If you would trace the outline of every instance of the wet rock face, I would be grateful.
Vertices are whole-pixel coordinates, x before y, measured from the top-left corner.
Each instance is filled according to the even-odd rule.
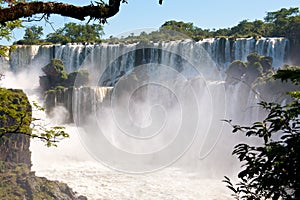
[[[26,164],[18,163],[4,162],[0,161],[0,178],[1,182],[0,189],[0,199],[33,200],[47,199],[70,200],[84,200],[88,198],[82,196],[78,196],[67,184],[61,183],[57,181],[50,181],[43,177],[39,177],[35,176],[34,172],[31,172]]]
[[[0,153],[0,160],[2,161],[16,163],[21,163],[26,164],[30,170],[31,164],[31,154],[29,150],[30,142],[30,138],[25,135],[9,133],[13,131],[17,132],[21,130],[29,130],[29,126],[31,122],[31,106],[26,95],[22,90],[18,90],[6,89],[0,88],[0,128],[1,126],[0,135]],[[18,125],[21,121],[21,126]]]
[[[62,61],[58,59],[52,59],[50,63],[42,68],[42,70],[45,74],[47,76],[41,76],[40,79],[40,84],[43,90],[49,90],[50,88],[54,88],[57,86],[65,86],[68,77],[66,72]]]
[[[300,65],[300,58],[299,54],[300,50],[300,40],[299,38],[295,38],[290,41],[290,48],[288,54],[288,60],[291,64],[296,65]]]
[[[51,199],[76,200],[83,200],[88,199],[83,196],[79,196],[66,184],[55,181],[50,181],[43,177],[37,177],[31,170],[31,153],[29,149],[30,144],[30,140],[29,136],[23,134],[19,134],[16,132],[25,132],[30,133],[30,129],[29,126],[32,120],[31,115],[31,106],[25,93],[21,90],[17,90],[0,88],[0,166],[0,199],[30,200]]]
[[[240,61],[233,61],[229,67],[226,72],[227,76],[226,78],[226,82],[229,83],[239,82],[242,78],[246,72],[247,68],[246,64],[244,62]]]
[[[31,165],[31,152],[29,151],[30,141],[29,137],[28,136],[20,135],[9,135],[7,139],[1,139],[0,144],[0,159],[1,161],[17,163],[22,163],[26,164],[30,169]]]
[[[79,87],[85,85],[87,85],[89,81],[89,74],[87,70],[81,70],[72,72],[68,74],[64,67],[62,60],[58,59],[52,59],[49,64],[48,64],[42,68],[42,72],[43,71],[45,75],[44,76],[40,76],[39,79],[40,86],[43,91],[48,91],[46,90],[54,89],[57,87],[72,87],[74,86]]]

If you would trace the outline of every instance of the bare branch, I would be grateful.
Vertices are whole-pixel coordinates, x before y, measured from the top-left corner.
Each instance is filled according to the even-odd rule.
[[[0,74],[0,82],[3,78],[4,80],[5,75],[1,73]]]
[[[27,22],[40,21],[45,18],[45,16],[48,14],[44,14],[40,17],[35,17],[22,20],[22,22]]]

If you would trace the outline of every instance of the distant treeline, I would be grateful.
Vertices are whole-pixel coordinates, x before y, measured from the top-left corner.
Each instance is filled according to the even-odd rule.
[[[33,26],[28,28],[23,39],[16,42],[18,44],[34,44],[57,43],[63,44],[68,43],[98,43],[102,42],[115,43],[133,43],[142,41],[147,42],[153,41],[154,42],[176,40],[178,40],[190,38],[197,41],[207,38],[229,37],[232,38],[242,38],[252,37],[256,38],[265,37],[286,37],[290,39],[300,39],[300,17],[299,8],[284,8],[273,12],[268,12],[264,20],[258,20],[252,21],[244,20],[240,22],[235,26],[230,28],[214,29],[203,29],[193,25],[193,23],[188,23],[180,21],[175,21],[173,20],[165,22],[158,30],[150,33],[142,32],[136,36],[132,33],[128,37],[117,38],[112,36],[108,39],[102,41],[101,36],[104,34],[102,26],[98,24],[88,25],[90,24],[80,25],[73,23],[67,23],[64,28],[59,29],[53,33],[48,34],[44,40],[40,39],[43,34],[42,27]]]
[[[180,21],[174,21],[174,20],[165,22],[158,30],[147,34],[148,33],[143,32],[138,36],[131,35],[125,38],[116,38],[112,37],[107,41],[114,42],[121,42],[125,41],[129,42],[146,41],[162,41],[175,40],[180,39],[189,38],[193,39],[197,41],[207,38],[229,37],[232,38],[245,38],[252,37],[256,38],[263,37],[286,37],[292,39],[300,38],[300,17],[299,8],[289,8],[291,9],[282,8],[281,10],[273,12],[268,12],[264,20],[256,20],[252,22],[245,20],[242,21],[237,25],[231,28],[225,28],[216,30],[204,29],[198,27],[193,25],[193,23],[187,23]],[[175,31],[179,33],[175,33]]]

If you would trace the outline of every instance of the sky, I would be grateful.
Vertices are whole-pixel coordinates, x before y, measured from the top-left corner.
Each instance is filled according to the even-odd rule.
[[[191,22],[196,26],[205,29],[222,28],[226,28],[234,26],[244,19],[251,21],[264,18],[267,12],[279,10],[284,7],[287,8],[300,6],[300,0],[253,0],[249,1],[241,0],[228,0],[224,1],[210,0],[206,1],[202,0],[164,0],[163,5],[159,5],[157,0],[128,0],[128,4],[122,4],[120,11],[118,14],[108,19],[108,24],[104,25],[105,39],[112,35],[115,36],[122,35],[126,32],[127,33],[136,32],[137,29],[143,29],[152,28],[157,29],[165,22],[169,20],[174,20],[187,22]],[[52,15],[50,19],[54,28],[56,29],[62,27],[66,23],[70,22],[87,23],[76,20],[70,18]],[[32,22],[23,24],[29,26],[36,25],[43,26],[45,35],[53,31],[50,25],[44,22]],[[55,0],[58,2],[68,3],[76,5],[85,5],[90,4],[90,1],[76,0]],[[24,35],[24,30],[19,30],[14,32],[14,40],[22,39]],[[4,41],[0,41],[1,44],[8,43]]]

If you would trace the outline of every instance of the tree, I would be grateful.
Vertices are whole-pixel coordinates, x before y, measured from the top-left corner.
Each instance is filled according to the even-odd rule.
[[[278,11],[270,12],[268,12],[266,18],[265,16],[265,21],[268,22],[272,22],[276,24],[281,22],[279,21],[282,19],[284,19],[292,16],[296,16],[299,15],[299,8],[291,8],[289,9],[283,8]]]
[[[237,199],[248,199],[252,200],[269,199],[277,200],[278,199],[300,199],[300,121],[299,117],[300,113],[300,91],[293,91],[289,93],[295,98],[291,103],[284,105],[262,102],[260,104],[268,113],[266,118],[260,122],[256,122],[251,126],[247,126],[233,125],[233,133],[239,132],[243,132],[249,137],[256,137],[262,140],[262,145],[250,145],[243,143],[236,145],[233,152],[243,164],[243,169],[239,172],[238,177],[240,180],[236,188],[232,183],[227,176],[224,181],[233,192],[233,196]],[[287,67],[280,69],[274,77],[283,81],[291,80],[296,84],[300,84],[300,67]]]
[[[15,20],[17,21],[9,22],[8,22],[4,25],[0,25],[0,40],[3,39],[5,39],[9,41],[12,37],[11,33],[13,29],[17,28],[22,27],[22,24],[20,20]],[[0,45],[0,56],[5,56],[7,57],[9,52],[8,51],[8,47]]]
[[[29,44],[27,45],[37,44],[41,38],[41,37],[43,34],[43,27],[39,26],[37,26],[33,25],[35,26],[31,26],[27,28],[26,28],[24,37],[23,38],[23,44]]]
[[[253,23],[248,21],[249,20],[242,20],[238,25],[231,28],[231,30],[230,34],[233,35],[237,34],[242,36],[246,36],[251,35],[253,28]]]
[[[182,21],[176,22],[178,21],[172,20],[170,21],[168,21],[164,23],[161,27],[162,28],[168,29],[183,33],[188,35],[191,36],[194,29],[193,23],[186,23]]]
[[[266,18],[265,16],[265,20],[267,23],[271,23],[274,24],[273,35],[274,36],[286,36],[290,34],[290,28],[291,23],[290,19],[300,18],[299,13],[299,8],[293,8],[285,9],[287,8],[283,8],[278,11],[270,12],[268,12]]]
[[[59,43],[78,42],[96,42],[100,41],[102,35],[104,34],[102,26],[100,24],[96,24],[90,25],[88,24],[82,25],[74,23],[69,23],[65,24],[64,28],[59,29],[53,33],[48,34],[47,37],[46,41],[54,43]]]
[[[62,139],[70,136],[64,131],[64,127],[56,126],[52,127],[48,127],[41,123],[36,122],[42,120],[38,119],[35,119],[31,117],[32,108],[25,93],[21,90],[16,90],[10,89],[0,88],[0,139],[3,138],[9,137],[14,134],[26,135],[32,138],[37,138],[44,142],[48,146],[56,146],[56,143]],[[35,109],[43,110],[44,109],[37,104],[33,103]],[[2,139],[0,143],[1,144]]]

